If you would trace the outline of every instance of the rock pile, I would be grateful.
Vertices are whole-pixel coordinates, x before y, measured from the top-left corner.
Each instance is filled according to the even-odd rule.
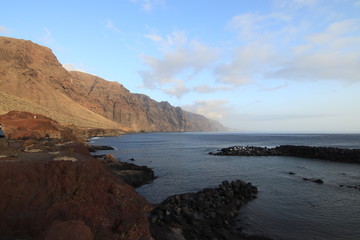
[[[150,218],[152,235],[157,239],[238,239],[244,236],[239,229],[235,229],[236,218],[240,207],[250,200],[256,198],[257,188],[250,183],[246,183],[240,180],[230,182],[224,181],[216,188],[208,188],[196,193],[192,193],[180,194],[169,197],[165,200],[151,212]]]
[[[156,178],[153,170],[146,166],[140,166],[132,163],[124,162],[119,159],[117,159],[112,155],[108,154],[106,155],[94,155],[92,156],[102,160],[107,166],[111,170],[118,176],[122,178],[126,183],[136,188],[141,186],[152,182]],[[90,152],[95,152],[98,150],[114,150],[114,148],[107,146],[89,146],[88,148]],[[128,160],[134,161],[134,158]]]
[[[224,156],[273,156],[280,155],[279,151],[278,151],[274,148],[261,147],[249,146],[231,146],[233,147],[223,148],[214,153],[212,152],[208,153],[211,155]]]
[[[108,161],[108,155],[104,156],[104,160],[108,167],[120,177],[128,184],[136,188],[146,184],[150,183],[156,178],[154,173],[152,169],[146,166],[141,166],[134,164],[120,161],[120,160],[115,159],[115,161]]]
[[[224,156],[292,156],[297,157],[318,159],[334,161],[343,162],[360,163],[360,149],[349,149],[329,147],[298,146],[290,145],[283,145],[273,148],[262,147],[246,146],[234,146],[226,148],[223,148],[214,153],[212,152],[208,153],[211,155]]]
[[[329,147],[319,147],[307,146],[303,146],[281,145],[283,146],[276,147],[277,151],[281,152],[285,156],[292,156],[306,158],[310,158],[328,160],[332,161],[347,162],[356,163],[360,163],[360,149],[349,149]]]

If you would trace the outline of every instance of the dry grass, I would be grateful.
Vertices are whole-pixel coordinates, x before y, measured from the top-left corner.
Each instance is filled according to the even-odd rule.
[[[89,119],[85,119],[80,117],[81,113],[77,116],[51,109],[46,108],[37,104],[16,96],[8,94],[4,92],[0,91],[0,115],[4,114],[12,110],[24,111],[33,113],[42,114],[51,118],[57,121],[62,124],[69,125],[73,124],[79,126],[83,127],[96,128],[112,128],[116,127],[116,123],[113,123],[106,119],[100,122]]]

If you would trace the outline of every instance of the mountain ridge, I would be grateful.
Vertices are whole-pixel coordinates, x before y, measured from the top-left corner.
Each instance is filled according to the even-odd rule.
[[[10,110],[21,110],[30,111],[25,106],[31,106],[30,110],[50,117],[63,124],[73,124],[81,127],[96,128],[114,128],[137,132],[186,131],[217,131],[226,129],[219,123],[215,123],[201,115],[187,112],[178,107],[174,107],[166,102],[158,102],[143,94],[132,93],[121,84],[117,82],[111,82],[94,75],[73,71],[66,71],[49,48],[24,40],[5,37],[0,37],[0,93],[0,98],[5,99],[0,104],[0,113],[5,113]],[[11,106],[11,102],[5,100],[13,97],[18,104],[22,99],[24,103]]]

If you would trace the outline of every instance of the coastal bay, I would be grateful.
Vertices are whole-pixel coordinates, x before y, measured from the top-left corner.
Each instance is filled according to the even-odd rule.
[[[360,190],[349,186],[360,186],[359,166],[355,164],[283,156],[253,157],[237,156],[233,157],[219,156],[215,157],[208,155],[209,151],[214,151],[220,147],[244,145],[272,148],[276,146],[287,144],[347,148],[359,148],[359,134],[260,134],[232,133],[148,133],[96,139],[92,142],[101,145],[110,145],[117,148],[110,153],[124,161],[134,158],[136,164],[145,165],[153,169],[155,174],[158,178],[152,183],[140,187],[136,190],[149,201],[156,204],[160,203],[170,196],[184,193],[201,191],[202,189],[215,187],[224,180],[241,179],[246,182],[250,182],[258,188],[258,197],[242,207],[236,221],[237,226],[243,228],[245,233],[261,235],[274,239],[307,239],[315,237],[319,239],[353,239],[360,236],[357,224],[360,220],[354,212],[360,209]],[[302,178],[313,179],[320,179],[325,183],[319,184],[310,181],[306,181]]]

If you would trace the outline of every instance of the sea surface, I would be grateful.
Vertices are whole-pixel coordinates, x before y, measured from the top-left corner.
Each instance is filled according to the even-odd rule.
[[[250,146],[273,147],[286,144],[316,146],[327,146],[345,148],[360,148],[360,134],[294,134],[216,133],[148,133],[91,139],[91,143],[95,145],[106,145],[113,146],[117,150],[100,152],[96,154],[112,154],[123,161],[133,162],[129,158],[134,158],[137,165],[146,165],[152,168],[158,178],[152,183],[141,187],[136,190],[152,203],[158,203],[171,195],[181,193],[198,191],[207,187],[215,187],[224,180],[234,180],[239,179],[249,182],[258,187],[258,198],[250,202],[241,208],[238,220],[239,226],[244,228],[244,232],[259,234],[276,239],[302,240],[306,239],[327,240],[355,240],[360,239],[360,190],[346,186],[360,186],[360,164],[341,163],[312,159],[305,159],[293,157],[267,157],[213,156],[207,154],[211,151],[215,151],[220,148],[237,145]],[[303,177],[322,179],[325,184],[303,181]]]

